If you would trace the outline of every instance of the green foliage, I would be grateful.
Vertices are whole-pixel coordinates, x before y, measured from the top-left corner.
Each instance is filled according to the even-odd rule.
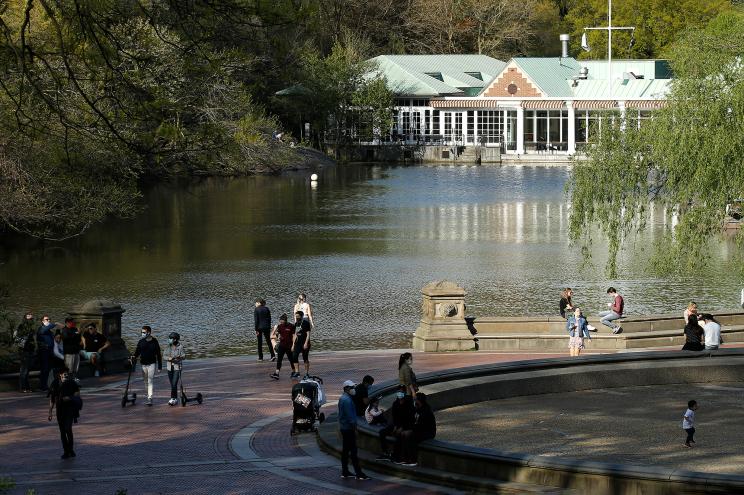
[[[273,171],[293,160],[291,151],[268,139],[279,124],[253,102],[247,82],[256,62],[254,54],[240,47],[241,38],[255,36],[259,24],[286,21],[268,2],[225,1],[217,5],[199,2],[184,7],[171,2],[137,3],[128,1],[78,2],[40,0],[32,3],[2,3],[0,50],[0,136],[0,192],[6,200],[0,205],[0,226],[43,239],[63,239],[78,235],[107,216],[128,217],[137,211],[138,182],[141,177],[197,173],[249,173],[268,166]],[[231,38],[223,37],[229,25]]]
[[[627,0],[613,3],[612,21],[614,26],[636,26],[634,47],[629,47],[630,32],[613,32],[613,56],[620,58],[659,58],[685,29],[704,26],[710,19],[731,8],[731,0]],[[566,11],[565,20],[571,31],[574,46],[581,57],[600,59],[607,58],[607,31],[588,31],[591,52],[585,52],[579,49],[579,41],[585,27],[607,26],[607,0],[588,0],[583,2],[576,2]]]
[[[634,122],[628,120],[623,131],[619,117],[613,125],[604,125],[600,138],[589,147],[587,162],[577,161],[569,187],[572,205],[570,224],[571,237],[586,248],[591,241],[591,227],[597,224],[609,241],[610,259],[606,267],[611,277],[616,274],[615,258],[622,243],[631,233],[644,229],[651,207],[675,217],[676,225],[657,241],[653,262],[656,269],[662,272],[694,270],[706,264],[709,243],[723,235],[723,225],[727,204],[744,195],[744,70],[740,55],[744,49],[744,12],[737,10],[722,13],[702,31],[690,31],[669,51],[676,77],[664,108],[637,130]]]
[[[330,54],[324,57],[314,50],[309,49],[305,52],[302,62],[303,71],[302,79],[306,94],[293,100],[292,104],[300,108],[312,123],[314,128],[322,133],[327,140],[343,143],[351,140],[355,137],[369,138],[373,135],[385,134],[392,124],[391,110],[393,105],[393,97],[384,80],[379,75],[375,75],[375,68],[368,60],[369,44],[347,32],[343,39],[334,44]]]

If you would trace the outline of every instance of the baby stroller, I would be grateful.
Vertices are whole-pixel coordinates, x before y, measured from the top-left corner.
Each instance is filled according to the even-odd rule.
[[[321,406],[326,402],[322,386],[323,380],[319,377],[314,376],[303,379],[292,387],[293,420],[292,421],[291,436],[303,431],[316,431],[315,424],[316,420],[321,424],[325,418],[325,414],[319,412]]]

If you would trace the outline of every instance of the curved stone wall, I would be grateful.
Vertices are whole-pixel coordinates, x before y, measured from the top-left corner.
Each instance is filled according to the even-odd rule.
[[[520,396],[616,387],[731,381],[740,381],[744,373],[744,350],[726,349],[717,351],[697,353],[679,352],[653,352],[539,360],[464,368],[420,376],[419,382],[435,410],[484,401]],[[388,463],[379,463],[371,468],[411,477],[476,489],[495,490],[505,483],[550,487],[594,494],[637,493],[671,494],[682,493],[721,493],[744,492],[744,475],[725,475],[682,471],[669,468],[613,464],[576,459],[571,460],[505,453],[494,450],[435,440],[421,443],[418,468],[406,468]],[[359,448],[376,453],[378,448],[377,429],[359,422]],[[320,442],[327,450],[334,451],[333,431],[334,425],[332,419],[321,428]],[[389,407],[397,384],[387,383],[375,389],[373,393],[384,395],[383,404]]]

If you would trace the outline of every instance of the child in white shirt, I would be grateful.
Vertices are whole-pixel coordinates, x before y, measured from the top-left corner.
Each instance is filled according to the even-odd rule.
[[[688,408],[684,414],[682,423],[682,427],[687,433],[687,438],[685,442],[685,446],[689,448],[692,447],[691,443],[695,443],[693,438],[695,431],[694,423],[695,417],[695,410],[698,408],[696,400],[690,400],[688,403]]]

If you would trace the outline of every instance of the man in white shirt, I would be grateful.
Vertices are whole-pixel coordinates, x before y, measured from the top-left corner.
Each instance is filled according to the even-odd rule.
[[[709,314],[701,314],[698,324],[703,328],[704,336],[705,350],[717,350],[722,341],[721,338],[721,325]]]

